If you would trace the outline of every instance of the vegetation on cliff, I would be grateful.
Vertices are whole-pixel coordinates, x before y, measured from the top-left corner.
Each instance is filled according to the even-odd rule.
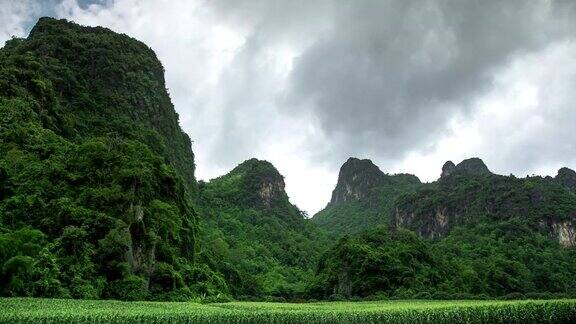
[[[175,112],[165,89],[162,66],[150,49],[138,41],[103,28],[82,27],[65,21],[43,18],[35,26],[27,39],[11,39],[0,51],[0,191],[0,293],[5,296],[32,296],[85,298],[158,299],[171,298],[173,294],[192,295],[204,292],[199,279],[206,271],[193,263],[197,246],[197,216],[190,195],[195,186],[193,157],[188,137],[180,130]]]
[[[478,157],[457,163],[447,162],[438,181],[423,184],[412,174],[385,175],[371,161],[351,158],[343,165],[329,205],[310,220],[288,200],[282,175],[271,163],[250,158],[229,173],[208,182],[196,182],[190,138],[179,128],[178,118],[165,87],[162,64],[145,44],[101,27],[84,27],[62,20],[42,18],[32,30],[28,39],[10,39],[0,53],[0,296],[12,296],[139,300],[225,300],[230,297],[266,299],[382,297],[407,298],[467,298],[576,295],[576,172],[563,167],[555,178],[500,176],[492,173]]]
[[[312,277],[317,259],[328,243],[325,236],[316,226],[306,219],[298,208],[291,204],[285,191],[283,178],[272,164],[266,161],[252,159],[244,162],[229,173],[199,186],[202,199],[203,217],[201,222],[203,246],[200,257],[223,274],[231,284],[234,295],[238,297],[247,296],[262,297],[267,296],[286,298],[304,297],[306,290],[306,282]]]
[[[395,200],[401,195],[416,189],[422,183],[416,176],[408,174],[400,174],[390,175],[384,173],[368,159],[349,158],[342,166],[339,173],[337,184],[332,194],[331,200],[325,209],[313,216],[312,221],[320,227],[336,237],[346,234],[354,234],[374,227],[379,224],[386,224],[390,222],[390,217]]]
[[[523,179],[492,174],[480,159],[473,158],[456,165],[450,162],[444,165],[440,180],[432,183],[415,185],[405,192],[395,195],[386,217],[382,217],[381,227],[343,238],[322,257],[310,292],[315,297],[335,294],[341,296],[357,296],[380,295],[399,298],[420,297],[431,298],[488,296],[495,297],[511,294],[576,294],[576,272],[574,227],[576,216],[576,197],[571,190],[571,170],[563,168],[556,178],[528,177]],[[344,208],[358,208],[359,213],[350,215],[350,225],[357,224],[356,218],[379,211],[367,205],[358,207],[362,199],[344,204]]]

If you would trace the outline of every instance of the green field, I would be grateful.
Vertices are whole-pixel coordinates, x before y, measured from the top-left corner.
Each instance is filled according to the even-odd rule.
[[[16,298],[2,298],[0,302],[0,323],[119,323],[123,322],[142,323],[288,323],[379,323],[383,322],[402,323],[496,323],[500,322],[511,323],[566,323],[576,321],[576,300],[533,300],[511,301],[435,301],[413,300],[357,302],[322,302],[299,304],[288,303],[238,302],[206,304],[179,302],[135,302]]]

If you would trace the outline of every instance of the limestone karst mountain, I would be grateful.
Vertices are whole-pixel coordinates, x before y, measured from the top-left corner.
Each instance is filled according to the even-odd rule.
[[[256,159],[250,159],[240,164],[227,174],[200,185],[201,206],[203,210],[201,224],[204,241],[221,242],[214,246],[205,246],[199,257],[220,271],[231,284],[235,295],[273,295],[292,296],[305,293],[303,283],[311,276],[319,255],[329,242],[325,234],[304,217],[304,213],[291,203],[285,191],[284,178],[270,162]]]
[[[11,39],[0,51],[0,185],[0,231],[10,246],[1,248],[0,262],[5,268],[14,263],[15,268],[2,275],[2,292],[9,295],[125,299],[168,298],[174,294],[193,296],[201,283],[193,272],[209,273],[195,266],[195,253],[197,249],[197,214],[191,197],[195,189],[194,160],[189,137],[179,128],[177,115],[166,90],[163,67],[152,50],[137,40],[102,27],[85,27],[63,20],[42,17],[32,29],[27,39]]]
[[[576,234],[576,172],[565,167],[554,177],[517,177],[493,174],[479,157],[444,165],[439,180],[427,184],[410,174],[385,174],[371,160],[351,158],[342,165],[332,197],[325,209],[309,219],[288,199],[282,174],[269,162],[250,158],[226,174],[208,182],[196,181],[194,159],[188,136],[180,129],[177,116],[166,89],[162,66],[152,50],[137,40],[102,27],[85,27],[62,20],[42,18],[26,39],[11,39],[0,51],[0,296],[10,296],[137,300],[222,301],[232,298],[266,300],[384,296],[399,298],[481,298],[521,294],[562,294],[576,296]]]
[[[455,165],[452,161],[448,161],[443,165],[442,169],[441,178],[447,177],[453,174],[481,175],[487,175],[491,173],[487,167],[481,159],[477,158],[470,158],[464,160],[457,165]]]
[[[342,166],[339,173],[337,185],[332,193],[332,197],[325,209],[313,216],[312,221],[324,229],[336,234],[358,233],[363,230],[388,221],[391,214],[391,205],[398,196],[418,186],[421,182],[416,176],[408,174],[400,174],[390,175],[384,173],[368,159],[349,158]]]
[[[339,234],[356,233],[379,224],[388,225],[392,228],[404,228],[412,230],[425,238],[438,238],[446,235],[452,227],[482,221],[501,221],[524,216],[523,222],[530,223],[535,231],[542,230],[556,238],[565,246],[574,246],[574,214],[576,210],[574,196],[571,192],[576,179],[576,173],[568,168],[560,169],[556,178],[529,177],[524,179],[493,174],[481,159],[477,158],[466,159],[456,165],[449,160],[443,165],[440,179],[432,183],[423,184],[413,175],[386,175],[369,160],[350,158],[342,167],[330,202],[325,209],[314,216],[313,221],[321,227]],[[567,202],[557,206],[557,201]]]

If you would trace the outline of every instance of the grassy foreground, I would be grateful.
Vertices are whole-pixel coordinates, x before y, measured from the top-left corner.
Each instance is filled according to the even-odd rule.
[[[253,302],[236,302],[213,304],[203,304],[179,302],[132,302],[85,300],[43,299],[21,298],[1,298],[0,303],[0,322],[5,323],[119,323],[123,322],[140,323],[188,323],[192,322],[205,323],[377,323],[385,322],[400,323],[445,323],[449,322],[470,323],[513,323],[572,322],[576,321],[576,300],[532,300],[510,301],[436,301],[414,300],[361,302],[323,302],[300,304]]]

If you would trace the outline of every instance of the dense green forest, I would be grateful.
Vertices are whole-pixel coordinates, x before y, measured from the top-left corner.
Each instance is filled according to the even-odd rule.
[[[236,297],[253,297],[300,298],[306,294],[306,284],[308,279],[313,277],[317,259],[328,244],[327,236],[309,221],[304,218],[303,213],[290,203],[284,188],[284,180],[273,165],[266,161],[251,159],[242,163],[228,174],[199,185],[202,206],[201,239],[204,243],[199,254],[201,260],[225,275]]]
[[[334,298],[377,295],[400,298],[484,298],[502,296],[544,296],[548,294],[571,295],[576,294],[576,257],[574,229],[576,218],[575,172],[563,167],[555,178],[534,176],[521,179],[511,176],[493,175],[480,159],[472,158],[455,165],[449,161],[444,165],[440,179],[434,183],[420,184],[413,181],[410,186],[395,185],[396,191],[389,192],[389,183],[381,181],[359,181],[367,172],[382,178],[394,178],[384,174],[368,160],[349,159],[342,167],[337,185],[330,204],[313,218],[322,227],[342,234],[359,232],[356,224],[358,219],[372,220],[371,227],[377,226],[375,219],[382,219],[381,225],[353,236],[345,236],[320,259],[315,283],[310,288],[311,295],[318,297],[334,294]],[[325,217],[333,217],[333,222],[326,222]],[[348,216],[350,223],[343,222]]]
[[[140,42],[103,28],[88,28],[44,17],[35,26],[27,39],[11,39],[0,51],[0,251],[1,276],[0,287],[2,295],[86,298],[152,299],[172,298],[179,295],[191,297],[206,292],[205,282],[211,283],[212,272],[194,262],[198,243],[198,217],[192,197],[195,191],[194,164],[189,138],[179,128],[178,119],[165,88],[162,66],[150,49]]]
[[[395,201],[399,196],[414,191],[422,184],[416,176],[408,174],[397,174],[393,175],[385,174],[368,159],[349,158],[341,167],[337,184],[331,199],[326,208],[317,213],[311,220],[320,227],[333,235],[337,237],[343,234],[356,234],[380,224],[387,224],[391,221],[390,217]]]
[[[341,167],[338,183],[326,208],[310,219],[288,200],[282,176],[270,162],[250,158],[227,174],[208,182],[196,181],[191,139],[179,128],[178,118],[166,89],[163,67],[151,49],[141,42],[101,27],[85,27],[63,20],[41,18],[26,39],[11,39],[0,51],[0,296],[16,296],[135,300],[326,299],[363,298],[459,298],[576,296],[576,172],[563,167],[556,177],[517,177],[492,174],[479,158],[445,164],[439,180],[428,184],[409,174],[387,175],[369,160],[350,159]]]

